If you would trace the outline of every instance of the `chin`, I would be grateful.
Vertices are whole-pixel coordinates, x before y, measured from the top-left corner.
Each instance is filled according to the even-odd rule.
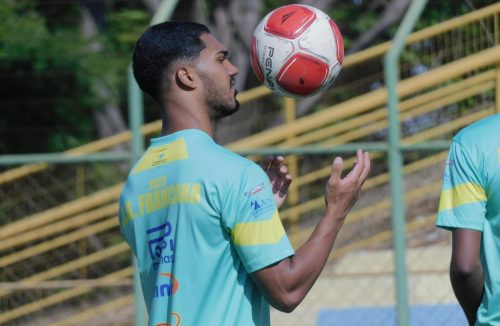
[[[213,110],[211,115],[210,115],[212,119],[220,119],[231,115],[238,111],[238,106],[234,107],[230,107],[232,108],[225,107],[223,108],[216,108]]]
[[[236,112],[239,110],[240,106],[240,105],[239,101],[235,99],[234,107],[233,111]]]

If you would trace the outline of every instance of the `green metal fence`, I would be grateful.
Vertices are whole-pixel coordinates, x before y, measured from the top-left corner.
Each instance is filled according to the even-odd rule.
[[[295,167],[295,200],[285,207],[281,214],[293,244],[298,245],[306,239],[323,208],[322,192],[333,154],[348,156],[358,148],[372,151],[374,170],[356,206],[346,222],[324,273],[304,303],[292,314],[286,316],[273,310],[272,318],[276,325],[303,324],[326,325],[333,310],[337,317],[355,308],[362,318],[357,325],[375,323],[384,306],[399,308],[383,317],[386,324],[397,323],[408,326],[413,306],[434,305],[431,316],[441,314],[438,304],[452,304],[454,299],[447,278],[448,240],[446,234],[433,228],[433,213],[436,208],[442,170],[450,138],[461,127],[488,115],[500,112],[499,89],[500,79],[498,35],[493,43],[418,76],[407,76],[395,86],[370,91],[300,119],[290,118],[287,124],[228,145],[232,149],[251,158],[272,153],[289,154]],[[115,323],[130,324],[133,315],[137,325],[146,320],[140,302],[132,309],[135,298],[129,250],[120,237],[117,222],[117,197],[122,185],[115,180],[125,180],[127,168],[123,162],[136,159],[143,149],[142,131],[158,128],[141,127],[140,94],[136,88],[130,91],[129,103],[134,103],[139,110],[130,110],[134,136],[120,135],[115,138],[134,139],[133,154],[87,153],[77,154],[0,157],[0,164],[39,162],[24,169],[39,173],[11,182],[1,182],[0,222],[0,253],[0,324],[46,324],[65,325],[86,323],[108,325]],[[485,18],[493,36],[498,29],[498,13],[490,9],[493,15]],[[415,20],[425,1],[414,1],[407,23]],[[258,98],[269,94],[260,88],[240,95]],[[403,180],[404,184],[392,186],[394,198],[389,196],[390,183]],[[387,113],[390,106],[396,116]],[[399,107],[394,111],[395,98]],[[388,94],[395,96],[388,102]],[[396,161],[389,165],[390,157]]]

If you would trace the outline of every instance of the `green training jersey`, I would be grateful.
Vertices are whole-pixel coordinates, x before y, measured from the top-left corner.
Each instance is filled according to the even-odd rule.
[[[279,218],[268,176],[258,165],[218,145],[206,134],[199,130],[184,130],[173,134],[154,139],[142,158],[132,168],[120,198],[120,224],[122,233],[137,259],[143,292],[149,316],[149,325],[194,325],[269,325],[269,306],[249,274],[295,254]]]
[[[450,229],[462,228],[482,231],[481,258],[485,279],[485,287],[481,305],[478,310],[476,325],[485,325],[500,324],[500,161],[500,114],[495,114],[465,128],[454,137],[445,170],[439,208],[436,225],[443,228]]]

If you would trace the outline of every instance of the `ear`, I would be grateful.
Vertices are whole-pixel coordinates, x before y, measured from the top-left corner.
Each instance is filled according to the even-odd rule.
[[[195,71],[191,68],[186,66],[181,66],[176,72],[176,82],[178,83],[179,87],[184,88],[194,89],[196,88],[197,78]]]

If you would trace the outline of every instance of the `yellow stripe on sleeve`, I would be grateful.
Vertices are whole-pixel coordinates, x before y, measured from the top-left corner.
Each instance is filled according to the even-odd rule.
[[[468,183],[464,183],[452,188],[442,191],[439,206],[439,212],[447,210],[452,209],[461,205],[479,202],[486,201],[486,195],[484,189],[480,186],[476,184]]]
[[[278,210],[273,215],[270,220],[241,223],[237,224],[231,233],[232,240],[235,245],[245,246],[254,245],[273,244],[279,242],[285,234],[283,226],[279,217]]]

